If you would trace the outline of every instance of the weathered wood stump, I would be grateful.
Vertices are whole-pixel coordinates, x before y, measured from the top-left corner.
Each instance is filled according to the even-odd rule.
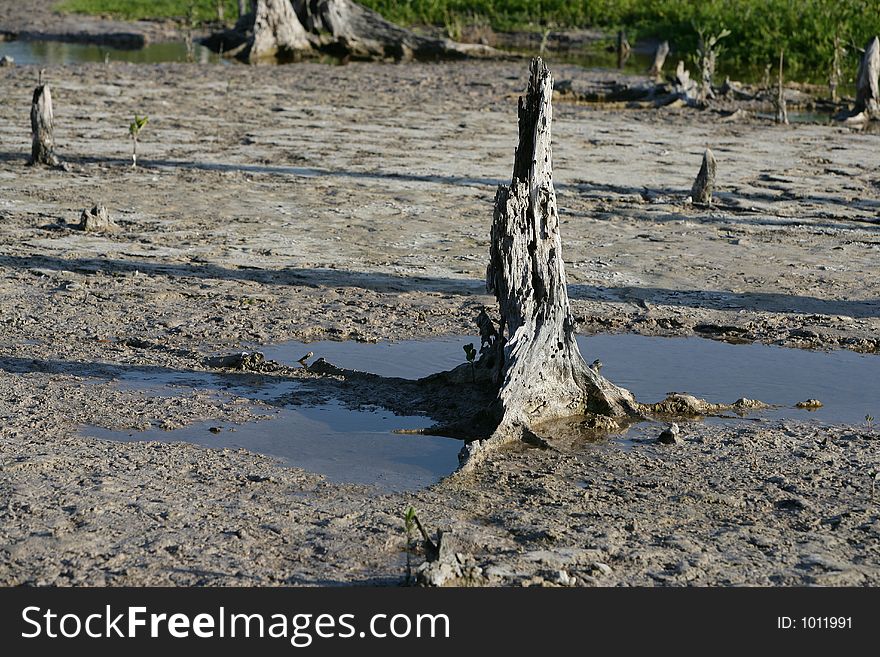
[[[495,295],[499,305],[501,319],[499,331],[494,333],[485,329],[486,315],[480,315],[481,331],[494,348],[493,360],[498,396],[490,412],[498,426],[488,441],[473,443],[466,449],[468,461],[488,444],[495,444],[530,435],[535,427],[550,420],[589,414],[619,417],[639,414],[637,404],[629,392],[614,385],[588,366],[581,355],[575,337],[575,325],[568,297],[555,192],[553,184],[551,138],[553,81],[550,72],[539,57],[532,61],[527,92],[519,101],[519,144],[516,151],[511,185],[499,187],[496,194],[486,289]]]
[[[631,47],[628,41],[624,30],[619,30],[617,34],[617,43],[616,47],[617,63],[618,68],[622,69],[629,58],[631,54]]]
[[[655,53],[653,64],[648,74],[659,81],[662,77],[662,71],[666,58],[670,51],[670,47],[668,41],[663,41],[658,47]]]
[[[213,50],[253,63],[271,60],[288,61],[317,52],[345,58],[406,60],[413,59],[454,59],[458,58],[496,56],[498,51],[483,45],[462,44],[446,39],[421,36],[388,21],[378,14],[351,0],[257,0],[255,13],[241,17],[234,29],[211,35],[202,43]]]
[[[85,232],[105,232],[117,229],[117,225],[112,221],[106,209],[103,205],[97,205],[90,209],[84,209],[81,215],[78,228]]]
[[[692,203],[696,204],[707,205],[711,204],[713,191],[715,186],[716,170],[716,161],[711,150],[707,148],[704,153],[701,167],[693,184],[691,192],[691,197]]]
[[[34,165],[41,164],[55,167],[61,164],[54,152],[54,115],[50,88],[48,83],[41,83],[34,90],[30,115],[32,135],[32,150],[29,164]]]
[[[880,39],[876,35],[867,45],[859,66],[857,77],[857,93],[854,111],[855,115],[864,114],[864,119],[880,119]]]
[[[258,0],[254,17],[253,36],[243,55],[251,63],[272,59],[286,60],[295,58],[298,54],[311,51],[312,45],[309,36],[298,19],[289,0]]]
[[[775,117],[776,123],[788,125],[789,123],[787,112],[783,78],[784,52],[780,50],[777,87],[777,91],[774,105],[776,110]]]

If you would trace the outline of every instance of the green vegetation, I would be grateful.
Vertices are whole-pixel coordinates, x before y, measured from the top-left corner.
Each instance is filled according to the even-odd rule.
[[[863,47],[870,36],[880,33],[880,13],[875,0],[418,0],[361,0],[391,19],[402,22],[447,25],[475,16],[485,17],[495,30],[550,27],[574,27],[627,28],[630,38],[655,37],[669,40],[677,52],[695,52],[700,28],[707,33],[719,33],[726,29],[731,33],[725,43],[725,57],[729,63],[756,70],[776,60],[780,49],[785,49],[790,74],[796,77],[828,77],[834,56],[834,38],[837,33],[845,45]],[[854,68],[854,56],[847,61]]]
[[[136,167],[137,159],[137,146],[140,133],[149,120],[147,116],[140,117],[135,113],[133,122],[129,125],[129,134],[132,141],[132,167]]]
[[[191,6],[195,22],[217,21],[218,17],[218,4],[222,5],[225,20],[232,23],[237,19],[237,0],[199,0],[63,0],[56,5],[57,10],[65,12],[107,16],[129,20],[162,19],[174,19],[182,22],[188,17]]]
[[[789,77],[827,79],[834,59],[835,36],[839,35],[848,52],[845,70],[851,75],[855,68],[855,46],[862,48],[870,36],[880,33],[880,14],[875,0],[359,0],[365,5],[375,9],[391,20],[403,24],[425,24],[443,27],[455,37],[466,24],[489,25],[495,30],[597,27],[613,30],[624,26],[628,31],[630,39],[652,37],[668,39],[678,53],[696,51],[698,30],[716,34],[727,28],[732,33],[725,41],[725,68],[738,67],[761,71],[766,64],[777,61],[780,48],[785,50]],[[211,20],[217,17],[216,0],[65,0],[59,5],[63,10],[137,18],[184,17],[191,1],[196,7],[196,20]],[[229,21],[236,16],[236,3],[226,0],[226,16]]]

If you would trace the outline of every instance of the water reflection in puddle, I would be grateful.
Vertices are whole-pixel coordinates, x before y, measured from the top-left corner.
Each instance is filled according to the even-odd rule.
[[[303,383],[252,374],[175,373],[132,370],[120,377],[119,385],[166,395],[187,388],[237,395],[277,404],[281,408],[271,419],[239,425],[203,423],[172,431],[115,432],[94,428],[86,429],[87,435],[114,440],[186,441],[217,448],[233,447],[278,457],[286,463],[326,475],[331,481],[372,484],[386,491],[412,490],[434,483],[455,469],[461,442],[444,438],[394,434],[393,430],[424,428],[433,423],[426,417],[398,417],[387,411],[351,410],[337,402],[311,407],[286,407],[283,400]],[[714,402],[731,402],[740,397],[755,398],[779,407],[749,415],[757,418],[813,420],[830,423],[863,424],[866,415],[880,416],[880,357],[844,351],[818,352],[762,345],[735,345],[699,338],[665,338],[630,335],[602,335],[578,339],[582,353],[589,363],[598,358],[604,363],[603,374],[644,401],[658,401],[671,392],[688,392]],[[434,340],[371,344],[352,342],[287,343],[261,348],[267,358],[292,366],[308,351],[341,367],[392,377],[415,379],[463,364],[465,343],[480,343],[478,338],[466,336]],[[631,443],[656,434],[656,427],[645,423],[632,427],[623,438]],[[821,400],[825,406],[811,413],[793,406],[809,397]]]
[[[243,448],[253,452],[277,457],[284,463],[325,475],[332,482],[376,485],[382,491],[416,490],[434,483],[454,470],[458,463],[457,457],[461,442],[440,437],[394,434],[394,430],[404,427],[414,429],[430,426],[431,421],[423,417],[398,417],[389,412],[348,410],[337,402],[315,407],[284,408],[267,420],[256,421],[241,425],[213,422],[198,423],[173,431],[157,429],[136,432],[114,431],[90,427],[84,433],[97,438],[126,441],[189,442],[213,448]]]
[[[604,364],[603,375],[634,393],[638,400],[649,402],[662,400],[669,392],[687,392],[716,403],[729,403],[741,397],[756,399],[782,407],[762,412],[760,417],[809,419],[854,424],[863,422],[866,415],[880,416],[880,357],[841,350],[829,352],[811,351],[758,344],[733,344],[701,338],[673,338],[632,335],[598,335],[577,338],[582,354],[588,363],[598,358]],[[415,379],[462,364],[465,360],[463,346],[468,343],[479,345],[479,337],[465,336],[437,340],[371,344],[348,342],[285,343],[261,349],[267,357],[291,365],[309,351],[341,367],[390,376]],[[809,398],[819,399],[825,406],[814,411],[795,409],[794,404]]]
[[[72,43],[48,40],[17,40],[13,41],[0,41],[0,56],[11,56],[17,65],[62,65],[86,63],[123,62],[138,64],[149,64],[187,61],[187,49],[184,41],[155,43],[134,49],[120,49],[101,45],[84,43]],[[194,61],[201,64],[218,63],[225,60],[203,46],[194,44]]]

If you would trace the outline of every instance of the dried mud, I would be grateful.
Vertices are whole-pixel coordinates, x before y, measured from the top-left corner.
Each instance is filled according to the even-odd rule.
[[[209,359],[255,344],[324,339],[384,340],[472,333],[477,310],[491,303],[483,288],[494,187],[509,178],[516,135],[516,99],[526,82],[524,63],[493,63],[261,67],[176,65],[67,67],[47,71],[55,103],[57,152],[70,171],[26,167],[29,101],[37,70],[20,66],[0,72],[0,295],[0,583],[70,585],[398,584],[404,575],[403,511],[411,503],[427,526],[451,528],[480,569],[471,584],[880,584],[880,512],[873,492],[878,433],[870,427],[820,426],[806,422],[683,424],[681,445],[656,445],[656,426],[631,446],[609,437],[596,443],[560,438],[551,450],[513,448],[497,453],[473,473],[457,475],[419,493],[379,495],[367,487],[338,485],[258,455],[181,444],[111,443],[81,436],[83,425],[125,430],[217,419],[245,422],[261,414],[261,405],[233,394],[156,394],[116,385],[124,371],[209,371]],[[554,162],[570,291],[580,331],[680,335],[875,352],[880,344],[880,175],[875,165],[880,135],[835,126],[721,121],[717,114],[687,110],[614,111],[556,102]],[[400,413],[423,409],[442,421],[468,406],[395,380],[329,377],[291,368],[263,374],[309,380],[309,395],[341,398],[351,405],[385,403]],[[703,208],[684,202],[707,145],[718,158],[717,205]],[[83,209],[104,204],[117,228],[111,233],[85,233],[75,227]],[[126,128],[134,113],[149,115],[133,170]],[[561,66],[556,78],[590,74]]]

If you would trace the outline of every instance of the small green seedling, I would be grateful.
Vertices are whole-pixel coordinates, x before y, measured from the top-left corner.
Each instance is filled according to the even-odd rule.
[[[129,134],[132,141],[132,167],[135,168],[137,164],[137,146],[140,132],[148,122],[148,116],[139,117],[136,113],[134,116],[134,120],[129,127]]]
[[[477,352],[472,342],[463,347],[467,360],[471,366],[472,375],[472,379],[475,383],[475,361]]]
[[[870,428],[871,428],[874,420],[873,416],[869,414],[866,414],[865,419],[866,425]]]

